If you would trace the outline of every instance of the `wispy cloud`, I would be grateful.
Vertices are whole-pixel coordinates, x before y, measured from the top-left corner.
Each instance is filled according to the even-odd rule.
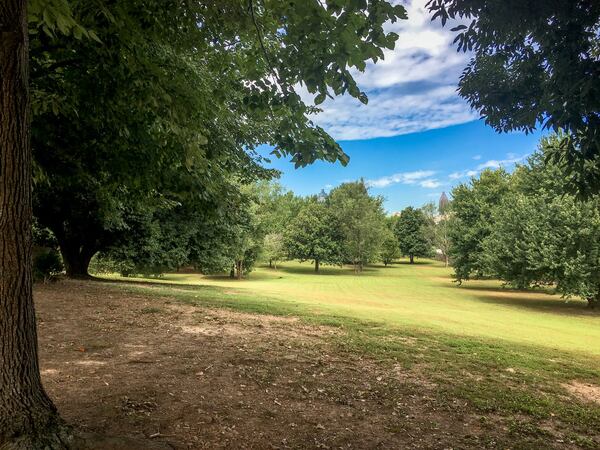
[[[519,155],[512,153],[508,153],[505,159],[497,160],[489,160],[480,164],[474,169],[469,169],[461,171],[457,171],[449,174],[448,177],[450,180],[454,181],[468,177],[473,177],[479,174],[483,170],[488,168],[495,169],[502,167],[506,168],[523,161],[529,156],[529,153]]]
[[[399,173],[371,180],[367,180],[366,183],[369,187],[382,188],[395,184],[421,184],[436,181],[434,180],[428,179],[435,174],[435,171],[427,170],[420,170],[418,171]]]
[[[482,155],[481,155],[477,154],[479,155],[475,155],[471,158],[474,160],[480,160],[482,157]]]
[[[472,177],[477,175],[478,171],[474,170],[467,170],[463,171],[450,173],[449,177],[451,180],[455,180],[460,179],[466,177]]]
[[[530,155],[526,154],[520,156],[514,155],[516,154],[508,153],[506,159],[500,160],[489,160],[481,164],[476,169],[481,170],[488,168],[497,169],[497,168],[509,166],[523,161]]]
[[[434,189],[444,184],[436,179],[426,179],[428,180],[424,180],[418,184],[422,187],[430,189]]]
[[[400,35],[394,51],[384,50],[385,59],[375,64],[369,63],[365,71],[353,73],[359,85],[369,95],[369,105],[363,105],[354,98],[346,96],[327,101],[321,105],[323,111],[314,117],[314,121],[338,140],[352,140],[406,134],[463,123],[473,120],[477,117],[456,92],[459,76],[470,58],[470,54],[456,51],[452,44],[454,35],[450,30],[454,24],[448,24],[443,29],[438,21],[432,22],[425,6],[428,0],[397,0],[393,2],[402,4],[407,8],[408,20],[401,20],[393,24],[386,24],[386,29]],[[300,87],[299,92],[306,102],[312,102],[313,97]]]

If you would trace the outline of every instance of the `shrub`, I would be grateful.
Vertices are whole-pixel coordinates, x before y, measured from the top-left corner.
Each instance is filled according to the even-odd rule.
[[[34,255],[33,264],[33,271],[35,280],[46,282],[51,280],[63,271],[63,265],[61,257],[58,251],[54,249],[47,249],[47,248],[38,252]]]

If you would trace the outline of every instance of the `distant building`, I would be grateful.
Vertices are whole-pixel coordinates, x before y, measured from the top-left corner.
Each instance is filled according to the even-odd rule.
[[[319,202],[325,202],[325,201],[327,198],[327,194],[323,188],[319,194],[318,193],[317,200]]]
[[[440,215],[445,215],[445,213],[450,203],[448,198],[445,192],[442,192],[442,193],[439,200],[438,209]]]

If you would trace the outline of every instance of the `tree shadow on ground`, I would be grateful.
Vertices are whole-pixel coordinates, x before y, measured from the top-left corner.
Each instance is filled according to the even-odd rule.
[[[564,299],[557,295],[553,295],[549,289],[524,290],[486,286],[472,286],[464,285],[453,287],[456,289],[464,289],[470,291],[479,302],[502,306],[506,306],[538,312],[563,315],[579,316],[600,317],[600,309],[595,310],[588,307],[587,301],[580,299]]]
[[[392,267],[395,265],[406,265],[410,266],[427,265],[435,265],[436,263],[435,261],[431,260],[417,260],[415,259],[413,263],[411,263],[407,260],[398,261],[391,264],[387,267]],[[384,267],[383,265],[379,267]]]
[[[168,289],[198,290],[219,292],[225,290],[226,288],[219,286],[213,286],[205,284],[196,284],[174,283],[169,280],[158,281],[161,279],[153,278],[136,279],[122,278],[104,278],[93,276],[86,280],[100,283],[133,285],[147,287],[158,287]]]
[[[351,265],[337,266],[325,266],[321,265],[318,273],[314,271],[314,266],[298,266],[300,265],[286,266],[279,266],[277,270],[273,269],[273,273],[277,274],[277,271],[284,273],[298,275],[332,276],[352,276],[375,275],[378,273],[378,269],[384,267],[374,266],[376,265],[365,267],[363,268],[362,272],[355,272]]]

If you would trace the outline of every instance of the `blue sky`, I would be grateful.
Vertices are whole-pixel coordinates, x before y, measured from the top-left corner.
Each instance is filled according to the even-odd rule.
[[[483,124],[456,92],[459,77],[472,55],[457,52],[452,43],[454,36],[449,30],[458,23],[449,23],[443,29],[439,22],[431,22],[425,7],[427,0],[392,0],[405,5],[409,19],[385,26],[400,36],[394,51],[384,50],[385,60],[376,64],[368,64],[365,71],[353,73],[359,85],[369,96],[369,104],[365,106],[355,99],[345,96],[324,102],[320,107],[322,111],[311,119],[333,136],[352,159],[347,167],[319,162],[307,168],[295,169],[288,161],[273,159],[271,166],[283,172],[281,184],[301,195],[316,194],[322,189],[328,190],[342,182],[362,178],[369,182],[372,193],[385,196],[387,212],[394,212],[408,205],[419,206],[438,198],[442,191],[450,192],[452,186],[476,174],[484,167],[504,167],[510,170],[535,149],[540,137],[539,132],[528,136],[522,133],[498,134]],[[312,96],[299,85],[298,91],[306,103],[312,103]],[[261,153],[269,154],[264,148]]]
[[[282,185],[300,195],[317,194],[322,188],[327,191],[343,182],[363,178],[371,185],[371,193],[384,196],[386,210],[391,213],[402,209],[407,206],[421,206],[429,201],[437,201],[442,191],[450,192],[452,186],[467,180],[484,168],[503,166],[510,170],[536,149],[540,137],[538,133],[527,135],[521,133],[497,134],[479,120],[464,124],[421,132],[389,137],[360,140],[340,141],[341,146],[350,157],[350,162],[345,168],[338,163],[317,162],[305,168],[295,169],[292,163],[284,159],[271,158],[271,166],[283,172],[280,181]]]

